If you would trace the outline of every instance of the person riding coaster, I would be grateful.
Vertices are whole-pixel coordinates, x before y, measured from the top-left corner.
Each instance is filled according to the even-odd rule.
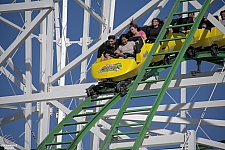
[[[98,59],[96,60],[101,61],[108,60],[112,58],[116,58],[117,56],[115,54],[115,50],[117,49],[118,45],[118,40],[116,40],[115,35],[110,35],[109,37],[108,35],[108,40],[102,44],[99,48],[97,56],[97,58],[100,58],[100,60]]]
[[[122,34],[120,38],[120,40],[122,43],[115,52],[119,57],[119,58],[123,57],[121,58],[135,58],[134,52],[135,48],[135,42],[133,41],[128,41],[128,36],[126,34]],[[136,43],[138,43],[137,41]]]

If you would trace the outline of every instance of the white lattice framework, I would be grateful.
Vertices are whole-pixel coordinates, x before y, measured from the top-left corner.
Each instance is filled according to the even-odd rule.
[[[97,2],[96,9],[100,9],[99,13],[92,8],[91,0],[80,1],[82,0],[68,1],[79,5],[83,10],[83,30],[79,41],[72,41],[68,36],[68,32],[72,30],[67,26],[67,21],[75,18],[68,17],[68,4],[67,0],[58,1],[56,0],[43,0],[37,1],[27,0],[20,2],[15,1],[12,3],[6,0],[5,3],[0,4],[0,26],[4,24],[17,30],[20,32],[17,38],[5,49],[2,48],[1,38],[7,38],[12,35],[0,35],[0,86],[4,87],[3,80],[9,82],[14,94],[7,96],[0,95],[0,110],[2,118],[0,118],[0,128],[9,130],[6,125],[12,124],[16,121],[25,118],[25,128],[23,138],[24,143],[23,147],[14,144],[18,142],[13,137],[3,134],[0,138],[0,144],[5,145],[13,145],[14,148],[21,149],[30,149],[43,140],[50,131],[50,125],[55,124],[49,120],[55,119],[59,122],[71,111],[67,104],[72,100],[79,98],[79,102],[83,101],[85,96],[85,89],[91,85],[97,83],[86,83],[88,76],[87,72],[91,61],[92,55],[105,40],[109,34],[119,35],[128,27],[131,17],[136,21],[147,14],[151,11],[151,15],[147,17],[144,25],[149,25],[152,19],[158,16],[167,4],[172,2],[168,0],[156,0],[146,1],[146,4],[116,27],[113,26],[115,21],[114,18],[116,3],[120,3],[115,0],[104,0]],[[194,76],[187,71],[187,63],[182,63],[181,75],[176,75],[170,84],[169,89],[177,89],[181,88],[181,93],[180,100],[175,101],[171,94],[167,93],[175,102],[160,105],[157,115],[153,119],[153,123],[176,124],[180,126],[179,130],[172,130],[165,127],[154,127],[149,128],[149,132],[159,136],[151,136],[145,139],[141,149],[147,149],[148,146],[154,147],[166,145],[182,145],[186,142],[185,149],[195,149],[196,144],[200,144],[222,149],[225,149],[225,144],[218,142],[216,137],[208,138],[199,137],[195,130],[188,130],[190,125],[197,127],[200,118],[194,118],[190,115],[192,111],[205,109],[206,107],[215,110],[220,109],[224,114],[225,101],[225,97],[223,93],[223,99],[200,99],[194,102],[188,102],[186,98],[188,94],[186,88],[200,87],[207,86],[220,88],[224,88],[224,82],[225,72],[210,71],[199,73]],[[91,130],[91,140],[90,149],[96,150],[110,128],[110,126],[119,109],[111,109],[105,114],[103,119],[97,123],[103,126],[94,126]],[[225,118],[218,119],[216,115],[212,118],[203,118],[199,129],[206,135],[208,131],[200,127],[207,126],[216,127],[217,132],[225,135],[223,128],[225,127]],[[127,123],[145,120],[146,112],[125,115],[123,121]],[[15,62],[14,55],[25,48],[25,60],[20,60],[25,64],[25,71],[21,71]],[[77,44],[80,45],[81,53],[68,63],[69,46]],[[91,30],[97,30],[92,28],[90,18],[94,18],[99,23],[99,37],[96,39],[90,36]],[[139,86],[138,91],[146,91],[159,89],[163,83],[157,83],[152,85],[148,84]],[[9,16],[4,14],[17,13],[24,17],[24,26],[20,26]],[[206,16],[219,30],[225,34],[225,27],[217,21],[212,14],[207,13]],[[126,146],[133,143],[133,139],[116,141],[111,144],[111,148],[116,148]],[[79,82],[71,81],[69,86],[67,81],[76,74],[80,66],[79,78]],[[40,61],[36,62],[32,61],[35,56],[31,54],[40,50]],[[189,4],[197,9],[201,8],[201,4],[197,1],[190,1]],[[34,47],[32,39],[36,39],[40,45],[38,48]],[[34,124],[34,115],[38,113],[38,117],[37,128]],[[183,4],[183,11],[188,10],[188,3]],[[217,14],[224,9],[223,5],[215,14]],[[38,70],[39,76],[33,74],[34,70]],[[81,150],[83,146],[81,142],[77,149]],[[34,68],[36,63],[40,64],[39,68]],[[177,112],[176,116],[171,115],[170,112]],[[61,141],[63,138],[59,136],[56,140]],[[130,138],[125,135],[120,138]],[[40,81],[37,85],[34,81]],[[13,113],[8,113],[10,109]],[[214,0],[212,0],[212,5],[214,4]],[[76,68],[76,72],[72,71]],[[162,111],[163,115],[159,115]]]

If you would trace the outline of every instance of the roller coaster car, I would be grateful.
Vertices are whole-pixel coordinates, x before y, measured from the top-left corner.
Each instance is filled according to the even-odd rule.
[[[145,43],[141,37],[133,37],[128,40],[131,41],[138,41],[136,45],[135,46],[134,54],[132,55],[134,59],[130,59],[129,57],[125,59],[123,58],[113,58],[109,60],[101,61],[100,62],[101,57],[105,57],[103,55],[99,56],[96,61],[97,62],[92,65],[92,76],[99,81],[98,85],[94,85],[90,87],[86,90],[88,96],[96,97],[98,94],[110,92],[110,93],[115,92],[115,93],[119,92],[122,96],[126,94],[127,92],[127,85],[136,77],[149,53],[153,45],[154,44],[149,44]],[[163,60],[164,56],[160,55],[161,56],[154,56],[152,62],[158,62],[159,60]],[[157,51],[162,51],[160,45]]]
[[[126,95],[127,91],[127,85],[132,82],[132,80],[136,77],[148,55],[152,49],[153,43],[145,43],[141,37],[133,37],[128,41],[140,41],[136,44],[136,48],[133,55],[134,59],[125,58],[113,58],[109,60],[104,61],[100,61],[101,57],[104,57],[101,51],[96,61],[92,66],[92,77],[99,81],[98,85],[94,85],[90,87],[86,90],[88,96],[96,97],[102,93],[117,93],[119,92],[122,96]],[[204,48],[209,49],[210,47],[212,55],[218,54],[218,48],[225,46],[225,36],[215,27],[210,30],[206,29],[197,29],[194,35],[190,45],[186,52],[186,56],[190,57],[194,57],[196,52],[200,52],[203,50],[199,50],[200,46],[204,51]],[[157,49],[156,53],[180,50],[184,42],[183,38],[182,40],[178,40],[165,42],[162,42]],[[153,64],[155,63],[159,65],[163,63],[166,64],[170,63],[169,56],[165,55],[158,55],[153,57],[152,61],[148,64]],[[176,38],[186,35],[182,33],[169,33],[166,38]],[[187,31],[186,36],[188,35],[189,31]]]
[[[132,78],[136,76],[138,72],[139,67],[137,66],[141,64],[142,60],[143,62],[142,58],[136,56],[141,52],[141,50],[144,44],[141,37],[136,37],[138,38],[133,38],[129,40],[136,41],[134,42],[139,41],[139,44],[137,44],[133,55],[131,56],[136,59],[132,59],[126,58],[127,59],[121,58],[113,58],[109,60],[101,61],[100,61],[103,56],[103,52],[98,51],[98,57],[95,64],[92,65],[92,76],[99,81],[97,85],[93,85],[87,89],[86,88],[86,92],[88,96],[96,97],[99,95],[97,94],[106,93],[120,93],[122,97],[123,96],[126,95],[127,91],[127,86],[132,80]],[[139,62],[138,64],[136,61],[137,59]]]
[[[225,49],[225,36],[218,28],[214,27],[211,29],[211,33],[214,38],[214,41],[211,48],[212,52],[212,54],[218,54],[219,52],[219,50]]]

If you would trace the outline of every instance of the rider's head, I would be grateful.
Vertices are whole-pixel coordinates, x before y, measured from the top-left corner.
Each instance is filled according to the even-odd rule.
[[[125,45],[126,45],[128,41],[128,37],[127,34],[122,34],[120,37],[121,42]]]
[[[152,25],[155,27],[157,27],[160,23],[161,22],[159,18],[153,18],[152,21]]]
[[[220,12],[221,18],[223,20],[225,20],[225,10],[224,10]]]
[[[109,35],[108,38],[109,45],[111,46],[115,45],[116,39],[115,40],[115,35]]]
[[[140,30],[140,29],[137,24],[134,24],[133,19],[130,23],[130,30],[133,35],[136,35]]]

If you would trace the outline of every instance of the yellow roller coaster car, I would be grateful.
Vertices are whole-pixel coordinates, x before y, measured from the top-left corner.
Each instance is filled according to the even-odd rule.
[[[139,45],[139,49],[135,53],[135,59],[125,59],[115,58],[108,60],[100,62],[100,58],[98,58],[96,62],[92,66],[92,76],[99,81],[104,81],[105,79],[109,79],[114,82],[117,82],[125,80],[136,76],[140,70],[147,56],[150,52],[153,45],[153,42],[152,44],[148,43],[145,43],[139,36],[138,40],[141,45]],[[225,35],[224,35],[215,27],[214,27],[210,29],[212,30],[204,29],[197,29],[197,30],[190,45],[190,47],[196,48],[202,47],[200,48],[208,47],[213,45],[217,45],[218,48],[224,46],[225,44]],[[175,41],[163,42],[158,48],[156,52],[156,53],[176,50],[180,50],[184,41],[185,40],[177,40]],[[182,33],[169,33],[166,38],[174,38],[186,35]],[[164,55],[160,55],[158,56],[154,56],[152,62],[158,62],[163,60],[164,59]],[[188,35],[189,31],[187,31],[186,36]]]

